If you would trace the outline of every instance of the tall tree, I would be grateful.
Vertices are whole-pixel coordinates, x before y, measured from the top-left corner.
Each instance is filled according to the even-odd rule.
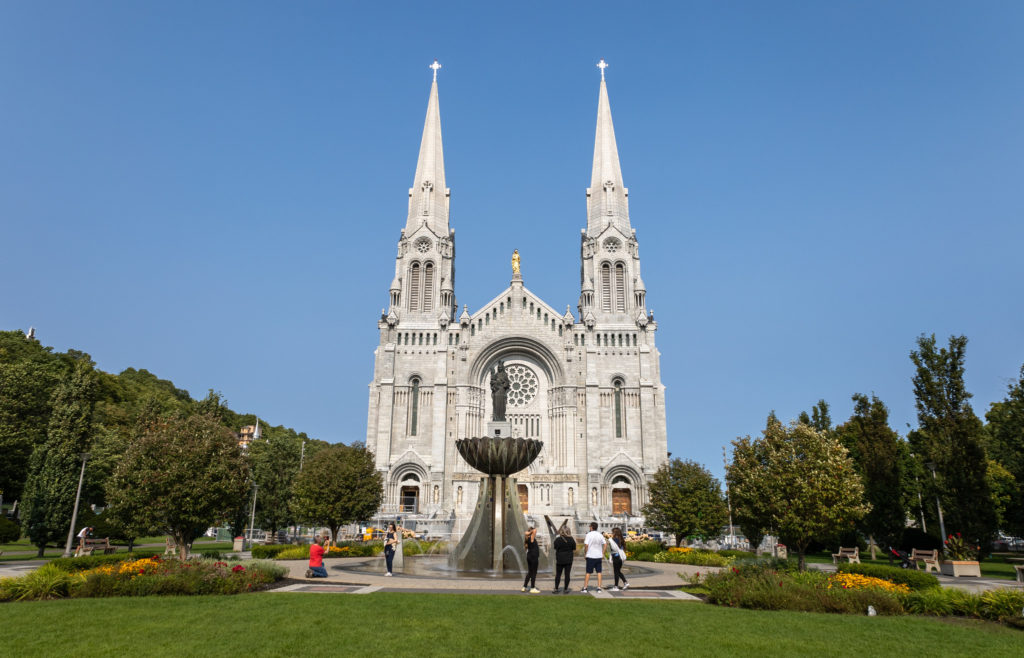
[[[872,508],[858,524],[861,531],[883,545],[894,545],[898,543],[906,524],[907,510],[903,489],[904,467],[908,451],[906,446],[888,424],[888,408],[876,397],[856,394],[852,396],[855,411],[848,421],[835,429],[840,441],[849,452],[864,486],[866,500]]]
[[[328,527],[336,540],[341,526],[361,520],[369,519],[378,509],[383,498],[383,487],[381,474],[376,470],[372,454],[361,444],[348,445],[336,444],[319,450],[314,456],[306,459],[302,472],[297,478],[294,487],[293,510],[299,521]]]
[[[987,476],[987,458],[983,446],[984,428],[968,402],[971,397],[964,384],[964,367],[967,338],[963,336],[950,336],[947,348],[938,348],[934,334],[930,336],[920,336],[917,340],[918,349],[911,352],[910,357],[916,368],[913,380],[919,426],[908,438],[915,453],[934,465],[935,481],[948,532],[961,532],[970,543],[988,546],[995,533],[996,523]]]
[[[141,436],[130,444],[108,485],[107,497],[113,513],[120,519],[131,519],[138,528],[161,528],[172,537],[179,548],[182,559],[186,558],[189,545],[240,500],[245,500],[251,491],[248,460],[238,447],[236,436],[211,415],[194,415],[182,419],[176,418],[160,420]]]
[[[293,518],[290,506],[295,478],[298,474],[302,446],[301,441],[295,434],[268,427],[262,439],[252,441],[249,448],[254,481],[259,486],[256,501],[256,522],[260,527],[273,533],[288,526]]]
[[[727,509],[719,481],[703,466],[693,461],[676,458],[665,464],[656,471],[649,485],[649,502],[643,509],[648,525],[672,533],[678,547],[684,537],[697,536],[704,538],[718,536],[728,517]]]
[[[1002,530],[1016,536],[1024,536],[1024,366],[1022,364],[1018,380],[1008,386],[1008,394],[1004,400],[993,403],[986,415],[989,455],[1001,464],[1014,479],[1013,490],[1005,506]]]
[[[829,433],[821,432],[804,423],[794,423],[788,429],[771,416],[762,438],[752,440],[748,437],[734,441],[734,460],[726,469],[734,508],[759,520],[763,528],[771,528],[788,545],[797,549],[800,570],[804,570],[806,550],[811,541],[851,527],[871,509],[863,501],[863,487],[845,448]]]
[[[91,362],[84,358],[76,363],[69,376],[56,387],[51,400],[51,413],[45,442],[35,448],[30,459],[30,470],[25,489],[25,512],[22,518],[25,533],[43,556],[47,543],[57,542],[66,537],[69,529],[80,475],[81,454],[88,449],[97,381]]]
[[[810,416],[807,412],[801,412],[798,418],[799,422],[810,426],[819,431],[832,431],[832,423],[829,405],[824,399],[820,399],[812,408]]]

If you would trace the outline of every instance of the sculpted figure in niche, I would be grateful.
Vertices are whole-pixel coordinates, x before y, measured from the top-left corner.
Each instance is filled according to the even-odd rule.
[[[499,362],[491,376],[490,385],[492,396],[492,408],[493,412],[492,421],[505,421],[507,398],[510,387],[510,382],[504,366],[503,361]]]

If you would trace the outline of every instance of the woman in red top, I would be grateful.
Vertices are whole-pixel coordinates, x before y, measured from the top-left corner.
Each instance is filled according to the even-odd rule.
[[[326,578],[328,575],[323,563],[323,558],[326,551],[325,546],[328,540],[327,536],[322,538],[316,539],[310,547],[310,554],[309,567],[305,574],[307,578],[313,578],[317,577]]]

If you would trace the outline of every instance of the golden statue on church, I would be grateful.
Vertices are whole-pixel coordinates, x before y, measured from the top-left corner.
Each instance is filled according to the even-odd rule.
[[[520,277],[520,257],[519,253],[517,249],[515,249],[511,260],[512,269],[514,277]]]

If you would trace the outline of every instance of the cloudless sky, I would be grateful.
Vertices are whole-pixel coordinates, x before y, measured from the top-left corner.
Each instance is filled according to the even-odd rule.
[[[474,311],[509,284],[509,253],[520,249],[525,285],[559,310],[579,302],[579,230],[584,227],[599,83],[598,58],[605,58],[612,110],[649,299],[656,316],[672,456],[696,459],[721,475],[721,448],[738,435],[758,434],[770,410],[788,421],[824,397],[838,423],[850,416],[853,392],[876,393],[890,408],[895,430],[916,424],[909,355],[921,333],[968,335],[967,380],[979,416],[1004,395],[1024,360],[1024,194],[1024,4],[1017,2],[725,2],[615,3],[63,2],[0,3],[0,329],[36,329],[43,344],[88,351],[101,369],[145,368],[200,397],[210,388],[223,392],[231,407],[333,442],[363,440],[378,318],[387,299],[427,102],[431,60],[440,59],[440,104],[457,251],[456,298]]]

